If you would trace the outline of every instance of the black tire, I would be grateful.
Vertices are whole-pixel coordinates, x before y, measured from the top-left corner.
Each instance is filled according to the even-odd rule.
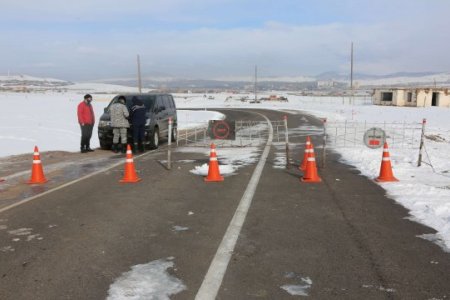
[[[172,136],[171,141],[176,141],[178,137],[177,127],[176,126],[172,128]]]
[[[157,149],[159,146],[160,137],[159,134],[159,130],[156,126],[153,131],[153,134],[150,138],[150,148],[153,149]]]

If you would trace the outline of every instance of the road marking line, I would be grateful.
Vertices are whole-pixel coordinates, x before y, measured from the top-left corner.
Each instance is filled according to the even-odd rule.
[[[209,268],[195,298],[197,300],[212,300],[216,298],[219,289],[221,285],[238,238],[253,198],[256,189],[258,184],[271,147],[273,138],[273,128],[271,122],[265,115],[258,114],[265,118],[269,126],[269,137],[262,155],[253,173],[249,183],[230,223]]]

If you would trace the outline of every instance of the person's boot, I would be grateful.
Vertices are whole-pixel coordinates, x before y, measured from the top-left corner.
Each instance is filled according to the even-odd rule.
[[[127,144],[122,144],[121,152],[124,153],[126,153],[127,148]]]
[[[86,146],[81,146],[80,149],[81,154],[82,153],[86,153],[87,151],[85,147]]]
[[[138,143],[133,143],[133,147],[132,152],[134,154],[136,154],[138,150]]]
[[[119,151],[119,147],[117,143],[114,144],[113,142],[112,146],[112,150],[114,153],[118,153]]]
[[[139,146],[139,149],[140,153],[144,153],[145,151],[145,146],[142,142]]]
[[[90,148],[90,147],[89,143],[86,147],[86,152],[94,152],[94,150]]]

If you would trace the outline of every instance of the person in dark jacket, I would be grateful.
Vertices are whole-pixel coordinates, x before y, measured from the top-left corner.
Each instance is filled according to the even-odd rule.
[[[132,97],[131,115],[131,119],[133,135],[133,151],[135,154],[138,148],[140,152],[144,152],[145,148],[144,143],[145,130],[146,116],[146,109],[144,104],[141,100],[136,97]]]
[[[78,105],[77,110],[78,121],[80,125],[81,131],[81,153],[91,152],[95,150],[90,148],[90,140],[92,136],[93,127],[95,122],[95,117],[92,105],[91,106],[92,97],[90,94],[86,94],[83,101]]]

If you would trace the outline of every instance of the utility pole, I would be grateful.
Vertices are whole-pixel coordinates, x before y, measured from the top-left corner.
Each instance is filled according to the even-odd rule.
[[[255,103],[259,102],[257,100],[257,67],[255,64],[255,76],[254,87],[255,101],[254,99]]]
[[[351,42],[351,69],[350,80],[351,96],[350,101],[353,105],[353,97],[354,93],[353,88],[353,42]]]
[[[140,95],[142,92],[142,87],[141,76],[140,61],[140,57],[138,53],[137,57],[137,61],[138,73],[138,88]]]
[[[353,42],[351,42],[351,67],[350,82],[350,87],[353,92]]]

